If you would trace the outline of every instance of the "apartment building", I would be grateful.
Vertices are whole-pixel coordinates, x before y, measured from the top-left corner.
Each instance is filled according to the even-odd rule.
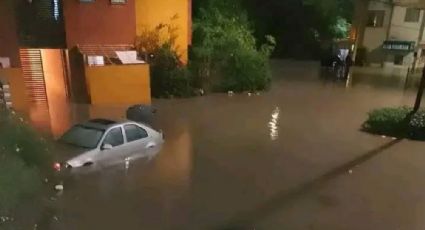
[[[424,28],[425,24],[424,17],[424,10],[420,8],[417,4],[408,4],[403,1],[379,0],[357,0],[356,10],[353,22],[353,29],[356,33],[355,39],[356,57],[356,62],[369,66],[378,66],[386,68],[402,69],[405,70],[413,68],[419,68],[424,65],[425,53],[422,49],[425,49],[425,43]]]
[[[0,79],[7,79],[11,84],[16,108],[25,108],[29,104],[41,102],[50,104],[58,98],[77,103],[112,104],[151,103],[149,65],[145,63],[123,63],[118,53],[125,53],[125,57],[135,57],[134,42],[137,36],[147,29],[152,29],[163,23],[169,23],[172,17],[177,30],[176,48],[184,63],[188,60],[188,48],[191,37],[191,0],[29,0],[0,0],[0,39],[0,63],[6,63],[0,66]]]

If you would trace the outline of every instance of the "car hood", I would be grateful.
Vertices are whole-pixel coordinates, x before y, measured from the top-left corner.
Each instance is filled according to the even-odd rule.
[[[56,142],[54,146],[53,157],[54,158],[56,162],[63,163],[77,156],[87,152],[91,150],[92,149],[83,148],[75,146],[58,141],[59,142]]]

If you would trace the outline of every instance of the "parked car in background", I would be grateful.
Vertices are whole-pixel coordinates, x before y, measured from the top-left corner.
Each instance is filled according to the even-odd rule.
[[[157,112],[156,109],[151,106],[147,105],[140,104],[136,104],[128,108],[126,112],[126,118],[133,121],[140,122],[146,124],[152,124],[153,119],[156,112]]]
[[[150,157],[153,152],[148,150],[161,145],[164,141],[162,132],[158,132],[149,126],[144,124],[132,121],[117,122],[104,119],[95,119],[84,123],[75,125],[64,134],[58,141],[59,146],[56,154],[57,160],[54,164],[54,168],[59,171],[65,168],[76,168],[86,166],[106,166],[118,162],[143,157]]]

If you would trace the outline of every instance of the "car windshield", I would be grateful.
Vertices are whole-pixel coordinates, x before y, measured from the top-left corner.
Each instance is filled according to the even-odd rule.
[[[105,131],[101,129],[91,128],[93,127],[88,127],[80,125],[76,125],[66,132],[60,139],[60,141],[79,147],[92,149],[96,148]]]

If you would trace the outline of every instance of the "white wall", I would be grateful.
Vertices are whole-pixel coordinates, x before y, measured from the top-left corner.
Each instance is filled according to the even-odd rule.
[[[381,47],[386,38],[388,27],[390,23],[391,5],[385,3],[380,1],[370,1],[369,4],[368,9],[371,10],[384,10],[385,12],[383,27],[376,28],[374,27],[366,27],[363,42],[363,46],[367,48],[368,51],[372,51]]]
[[[420,26],[422,21],[424,11],[422,9],[420,14],[420,18],[418,22],[405,22],[405,16],[407,8],[398,6],[395,6],[394,8],[389,37],[390,40],[394,40],[411,41],[417,42],[419,35]]]

